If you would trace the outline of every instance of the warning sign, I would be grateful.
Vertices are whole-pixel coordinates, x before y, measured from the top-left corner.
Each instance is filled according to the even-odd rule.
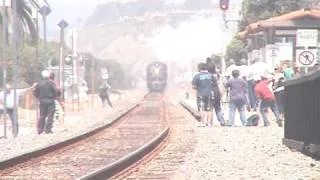
[[[297,50],[297,54],[296,55],[297,59],[296,63],[297,61],[297,66],[302,67],[313,67],[316,63],[316,55],[317,51],[313,49],[310,49],[306,50]]]

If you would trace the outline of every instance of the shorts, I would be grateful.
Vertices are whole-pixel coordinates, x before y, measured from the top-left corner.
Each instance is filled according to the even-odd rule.
[[[197,103],[198,111],[213,111],[213,101],[211,97],[212,96],[197,96]]]

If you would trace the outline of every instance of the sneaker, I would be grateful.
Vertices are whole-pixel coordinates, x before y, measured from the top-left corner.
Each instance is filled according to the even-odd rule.
[[[207,126],[203,123],[200,123],[196,126],[199,127],[204,127]]]
[[[225,122],[221,122],[220,125],[221,126],[227,126]]]
[[[52,130],[47,131],[44,133],[49,134],[53,133]]]

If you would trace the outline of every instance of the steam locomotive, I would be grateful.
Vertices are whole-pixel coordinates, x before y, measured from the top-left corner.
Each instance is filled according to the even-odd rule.
[[[146,77],[147,75],[147,86],[150,92],[163,92],[165,89],[167,85],[167,65],[161,62],[157,61],[155,62],[153,62],[148,65],[146,71],[147,69]]]

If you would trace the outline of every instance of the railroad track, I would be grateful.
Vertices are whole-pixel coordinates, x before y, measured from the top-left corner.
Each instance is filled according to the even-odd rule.
[[[108,128],[107,127],[91,134],[77,142],[67,143],[61,147],[57,147],[49,153],[41,152],[36,152],[41,156],[31,159],[26,157],[26,161],[17,163],[7,162],[10,166],[0,171],[0,179],[90,179],[105,179],[110,177],[119,172],[138,160],[149,152],[161,142],[165,138],[169,131],[169,129],[166,124],[166,107],[162,95],[152,93],[147,95],[145,99],[136,107]]]
[[[187,158],[191,157],[196,143],[196,139],[194,133],[194,129],[193,118],[183,107],[175,105],[168,104],[168,113],[170,132],[168,136],[165,141],[161,142],[161,144],[150,153],[144,157],[139,161],[124,171],[111,178],[112,180],[131,179],[155,179],[159,180],[164,179],[185,179],[181,178],[179,169],[183,165]]]

